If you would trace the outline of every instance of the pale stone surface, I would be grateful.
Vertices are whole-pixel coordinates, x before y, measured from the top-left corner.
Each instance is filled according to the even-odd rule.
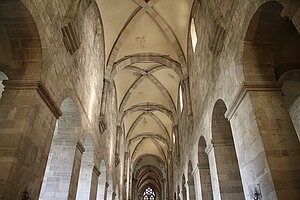
[[[263,200],[300,199],[300,157],[299,153],[300,113],[299,80],[283,79],[284,74],[299,68],[300,58],[299,51],[300,9],[298,1],[286,0],[270,2],[266,0],[205,0],[201,1],[195,0],[191,13],[194,22],[198,41],[194,53],[189,37],[187,51],[180,46],[183,40],[176,41],[176,25],[169,20],[180,21],[169,17],[167,12],[159,13],[160,6],[167,10],[166,1],[128,1],[129,7],[136,8],[157,2],[153,7],[143,8],[142,12],[148,11],[166,37],[176,61],[172,61],[168,55],[153,55],[158,52],[139,52],[129,58],[125,56],[123,66],[133,71],[129,76],[149,78],[157,92],[145,100],[142,93],[137,96],[132,95],[136,85],[129,92],[135,99],[127,102],[138,102],[142,104],[134,104],[126,125],[120,121],[126,109],[130,109],[125,99],[123,105],[119,96],[122,84],[117,84],[110,75],[124,70],[110,71],[117,60],[107,59],[102,22],[108,28],[112,21],[102,21],[99,9],[101,1],[85,0],[74,1],[68,0],[20,0],[0,2],[0,179],[0,200],[22,199],[24,192],[28,192],[30,199],[55,200],[96,199],[133,199],[137,192],[133,190],[133,174],[135,165],[142,154],[134,154],[125,133],[139,115],[152,113],[162,122],[158,126],[166,125],[164,131],[172,134],[162,136],[145,133],[142,145],[135,144],[138,151],[159,155],[165,165],[165,171],[160,170],[167,180],[160,179],[162,199],[212,199],[249,200],[254,198],[255,189],[259,186]],[[162,70],[177,83],[176,87],[165,78],[166,88],[159,84],[160,73],[154,69],[152,74],[129,65],[151,62],[168,66]],[[111,52],[111,58],[118,58],[118,53],[133,27],[128,26]],[[178,113],[179,107],[177,85],[183,88],[183,111]],[[223,100],[227,110],[214,114],[217,100]],[[167,101],[157,103],[149,102],[150,97],[159,99],[163,96],[169,96]],[[64,26],[74,31],[67,36],[61,31]],[[106,127],[99,131],[99,118]],[[69,45],[76,44],[69,49],[66,43],[66,36],[69,40]],[[90,146],[85,143],[86,137],[90,137]],[[112,7],[111,17],[118,14]],[[123,81],[128,79],[124,74],[119,75]],[[199,140],[205,141],[205,145],[199,145]],[[137,23],[139,18],[134,18],[132,22]],[[71,105],[70,101],[74,109],[65,110]],[[104,77],[109,84],[104,86]],[[134,143],[134,137],[129,139]]]

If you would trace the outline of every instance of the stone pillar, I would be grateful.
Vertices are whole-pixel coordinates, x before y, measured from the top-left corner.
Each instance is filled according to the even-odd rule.
[[[107,182],[105,183],[104,196],[104,200],[107,200],[107,197],[109,184]]]
[[[105,185],[104,198],[104,200],[107,200],[108,193],[108,189],[109,185],[106,181]]]
[[[168,176],[167,179],[167,191],[166,191],[168,194],[168,199],[172,199],[173,195],[172,193],[173,183],[173,166],[172,168],[173,163],[172,154],[173,156],[172,151],[168,151],[168,161],[167,176]]]
[[[122,131],[121,126],[117,126],[116,129],[116,134],[115,149],[115,167],[117,167],[120,161],[119,155],[120,149],[120,139],[121,133]]]
[[[190,197],[189,192],[189,188],[188,181],[187,181],[184,186],[185,190],[185,195],[186,195],[185,199],[188,200],[189,200],[189,195]]]
[[[127,197],[127,193],[128,183],[127,183],[129,179],[127,178],[129,178],[128,175],[128,169],[129,153],[127,152],[125,152],[124,159],[124,174],[123,172],[124,176],[124,180],[123,178],[124,181],[122,191],[122,196],[125,200]]]
[[[41,82],[29,80],[10,80],[2,82],[6,87],[0,102],[0,178],[0,199],[5,200],[18,199],[22,199],[23,193],[26,191],[31,199],[38,199],[48,156],[55,127],[56,119],[61,116],[61,112],[59,108],[51,97],[48,91]]]
[[[206,152],[208,155],[209,163],[211,176],[211,180],[213,195],[213,199],[216,200],[221,200],[220,189],[218,177],[217,166],[215,157],[215,153],[214,149],[210,143],[207,149],[206,148]]]
[[[197,165],[193,171],[192,173],[194,180],[195,188],[196,200],[202,200],[202,192],[201,185],[200,176],[199,169],[199,165]]]
[[[95,166],[94,165],[93,170],[91,184],[90,196],[90,200],[95,200],[97,199],[97,195],[98,183],[99,177],[101,173],[97,167]]]
[[[230,120],[233,130],[233,136],[235,143],[241,174],[243,185],[247,200],[253,199],[254,188],[258,183],[261,187],[262,199],[278,199],[282,200],[289,199],[300,199],[300,154],[299,156],[300,148],[299,141],[288,113],[285,107],[281,93],[281,85],[276,82],[245,82],[231,107],[227,111],[226,115]]]
[[[70,185],[69,187],[69,191],[68,200],[75,200],[76,198],[77,190],[78,186],[78,182],[80,173],[81,163],[83,153],[85,150],[85,149],[82,144],[78,142],[76,146],[75,156],[74,159],[72,172]]]
[[[167,199],[167,189],[166,180],[164,177],[162,180],[162,199],[165,199],[163,200]]]

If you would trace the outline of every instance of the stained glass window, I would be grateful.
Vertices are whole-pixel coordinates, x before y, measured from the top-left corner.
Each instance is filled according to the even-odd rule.
[[[155,200],[155,196],[156,197],[155,193],[152,188],[148,187],[145,191],[143,195],[143,199],[146,200]]]

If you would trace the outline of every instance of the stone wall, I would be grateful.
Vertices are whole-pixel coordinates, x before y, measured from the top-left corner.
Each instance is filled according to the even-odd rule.
[[[115,169],[113,159],[114,154],[110,143],[114,143],[115,127],[114,119],[116,113],[114,103],[109,108],[110,112],[108,129],[105,133],[100,134],[98,125],[102,93],[105,61],[104,50],[104,39],[102,23],[98,7],[94,1],[79,1],[76,11],[73,15],[69,13],[75,1],[68,0],[56,1],[23,0],[15,2],[20,6],[15,8],[16,12],[1,12],[12,20],[21,19],[17,17],[22,14],[33,21],[27,24],[32,32],[25,32],[27,40],[16,40],[23,29],[18,30],[13,27],[3,26],[4,21],[1,22],[1,29],[9,30],[7,35],[1,38],[1,44],[0,59],[0,70],[7,74],[9,79],[17,82],[7,82],[0,105],[1,113],[0,123],[5,122],[0,129],[2,140],[1,144],[0,181],[0,199],[20,199],[26,189],[32,199],[38,199],[41,188],[43,175],[45,170],[55,126],[55,118],[59,118],[59,108],[64,99],[69,98],[73,100],[76,108],[79,124],[75,144],[78,143],[73,161],[72,177],[70,191],[76,190],[79,177],[73,174],[79,174],[80,164],[82,159],[80,147],[84,145],[84,139],[88,134],[92,136],[94,146],[95,166],[99,168],[100,160],[105,159],[110,169],[106,172],[112,174],[115,184],[119,181],[119,168]],[[73,53],[67,48],[62,28],[69,25],[68,19],[72,21],[76,31],[76,38],[80,43]],[[73,191],[73,196],[68,198],[76,198]],[[45,101],[50,104],[45,107]],[[11,119],[11,123],[8,123],[7,119]],[[19,7],[25,11],[17,10]],[[114,101],[112,95],[110,101]],[[35,88],[31,85],[37,84]]]
[[[259,110],[254,108],[260,104],[268,107],[273,104],[278,111],[274,120],[288,120],[286,114],[281,113],[281,110],[267,99],[272,96],[282,103],[283,99],[278,96],[278,94],[259,93],[254,92],[249,96],[248,92],[252,86],[245,85],[244,80],[244,40],[251,20],[254,14],[261,5],[267,1],[256,0],[250,1],[228,1],[219,2],[215,1],[195,1],[191,15],[194,19],[198,38],[198,42],[195,53],[193,53],[190,38],[189,40],[188,59],[189,73],[193,118],[193,129],[192,133],[184,128],[180,129],[181,141],[180,140],[181,152],[180,167],[174,167],[174,182],[173,187],[175,192],[180,187],[180,192],[183,191],[182,174],[188,175],[188,163],[191,159],[195,177],[198,178],[197,172],[198,156],[198,143],[200,136],[204,137],[208,146],[206,150],[209,154],[210,171],[212,178],[212,182],[218,182],[217,169],[214,152],[209,150],[215,146],[211,143],[212,138],[212,116],[214,104],[218,99],[222,99],[228,108],[226,115],[230,122],[242,181],[245,198],[250,200],[254,198],[254,193],[260,183],[263,199],[283,199],[288,198],[281,196],[279,187],[273,184],[273,180],[285,174],[293,173],[297,170],[293,164],[285,171],[275,175],[270,168],[274,167],[280,170],[278,164],[272,163],[276,158],[269,157],[265,139],[262,128],[273,122],[272,117],[260,116]],[[295,149],[299,149],[299,142],[295,136],[295,132],[287,127],[280,127],[293,135],[286,138],[292,144]],[[299,31],[299,8],[295,6],[294,15],[289,16],[295,26]],[[214,195],[214,199],[220,199],[219,186],[213,187]],[[280,1],[285,9],[289,9],[294,1]],[[215,33],[222,30],[221,26],[225,31],[223,38],[216,40]],[[187,116],[182,115],[181,128],[190,122]],[[273,148],[285,149],[290,152],[288,145],[279,147],[279,143],[273,143]],[[211,42],[217,45],[217,49],[222,47],[220,52],[212,51]],[[289,194],[291,199],[297,199],[299,193],[290,192]],[[282,163],[287,162],[279,159],[288,159],[287,156],[277,157],[278,161]],[[266,118],[265,124],[261,125],[259,118]],[[254,86],[268,90],[268,86]],[[201,188],[195,184],[199,195]],[[278,90],[279,85],[270,87]],[[299,159],[299,156],[295,156],[294,159]],[[268,96],[264,101],[264,95]],[[268,108],[265,112],[271,112]],[[298,184],[297,180],[293,184]],[[199,197],[195,199],[203,199]]]

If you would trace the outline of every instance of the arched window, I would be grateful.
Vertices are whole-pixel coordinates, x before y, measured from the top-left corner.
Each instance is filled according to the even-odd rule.
[[[143,200],[155,200],[156,198],[156,197],[155,193],[151,187],[148,187],[145,191],[143,195]]]
[[[181,85],[179,85],[179,103],[180,111],[182,112],[184,106],[183,101],[183,90]]]
[[[193,50],[193,52],[195,52],[198,39],[197,36],[197,34],[195,24],[194,19],[193,17],[191,21],[190,32],[191,38]]]

